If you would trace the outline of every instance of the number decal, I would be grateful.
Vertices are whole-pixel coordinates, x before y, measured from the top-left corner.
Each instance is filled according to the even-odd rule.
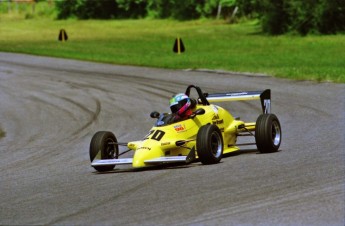
[[[146,135],[144,139],[151,139],[155,140],[160,141],[165,134],[165,132],[160,130],[151,130],[148,135]]]
[[[152,135],[154,131],[155,130],[153,130],[149,131],[149,135],[148,133],[144,138],[144,141],[146,139],[150,139],[150,135]]]
[[[264,113],[266,114],[270,113],[270,110],[271,106],[270,108],[271,102],[270,104],[270,99],[265,99],[264,102]]]
[[[152,139],[159,141],[161,140],[165,133],[165,132],[160,130],[156,130],[153,134],[151,138]]]

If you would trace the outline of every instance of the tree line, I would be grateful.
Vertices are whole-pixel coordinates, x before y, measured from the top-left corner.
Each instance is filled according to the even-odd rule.
[[[119,19],[158,18],[162,19],[167,18],[171,18],[179,20],[189,20],[203,18],[222,18],[232,22],[239,18],[259,19],[263,32],[274,35],[284,34],[290,32],[296,32],[302,35],[306,35],[310,33],[329,34],[341,33],[345,31],[345,4],[344,0],[104,0],[100,1],[96,0],[61,0],[55,2],[58,12],[58,19],[66,19],[72,17],[80,19]]]

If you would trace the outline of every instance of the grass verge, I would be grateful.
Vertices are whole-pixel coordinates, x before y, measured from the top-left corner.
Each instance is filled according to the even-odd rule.
[[[110,20],[106,21],[94,20],[81,21],[77,20],[68,20],[60,21],[49,19],[33,19],[29,20],[0,18],[0,51],[24,53],[118,64],[168,68],[177,69],[197,69],[201,68],[243,72],[260,73],[281,77],[302,80],[328,81],[345,83],[345,51],[340,50],[345,42],[345,35],[319,36],[300,37],[291,35],[271,37],[258,33],[259,27],[253,22],[232,25],[226,24],[222,21],[204,20],[181,22],[169,20]],[[186,49],[185,53],[179,54],[173,53],[172,49],[176,37],[181,37]],[[57,41],[59,30],[66,29],[69,40],[65,42]]]
[[[4,138],[6,134],[5,132],[1,130],[1,127],[0,129],[0,140],[3,136]]]

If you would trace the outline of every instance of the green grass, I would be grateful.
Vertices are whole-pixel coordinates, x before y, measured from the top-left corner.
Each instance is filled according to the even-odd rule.
[[[1,127],[0,129],[0,139],[5,136],[5,132],[1,130]]]
[[[258,33],[259,29],[255,22],[250,22],[232,25],[226,24],[222,21],[204,20],[181,22],[169,20],[111,20],[107,21],[95,20],[88,20],[84,21],[72,20],[33,19],[29,20],[0,17],[0,51],[25,53],[102,62],[117,64],[146,66],[179,69],[196,69],[201,68],[243,72],[260,73],[281,77],[302,80],[329,81],[344,83],[345,79],[345,35],[319,36],[302,37],[291,35],[271,37]],[[181,55],[173,53],[172,48],[176,37],[181,37],[187,51]],[[63,42],[57,41],[59,30],[65,28],[69,37],[69,41]]]

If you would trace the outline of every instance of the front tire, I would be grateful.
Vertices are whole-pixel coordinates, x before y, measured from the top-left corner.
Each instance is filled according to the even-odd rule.
[[[117,143],[117,140],[115,136],[112,132],[104,131],[100,131],[96,133],[95,133],[91,140],[90,145],[89,153],[91,162],[94,160],[97,155],[102,159],[113,159],[118,157],[119,151]],[[109,171],[114,169],[115,165],[110,165],[108,166],[94,166],[95,169],[100,172]]]
[[[258,117],[258,118],[256,122],[255,135],[256,144],[258,149],[261,153],[269,153],[278,151],[278,150],[280,146],[282,137],[282,133],[280,123],[276,115],[272,114],[263,114]]]
[[[197,136],[196,147],[197,145],[197,153],[200,160],[203,164],[214,164],[219,163],[222,157],[223,153],[223,140],[222,135],[220,130],[217,126],[213,125],[203,125],[199,130]]]

